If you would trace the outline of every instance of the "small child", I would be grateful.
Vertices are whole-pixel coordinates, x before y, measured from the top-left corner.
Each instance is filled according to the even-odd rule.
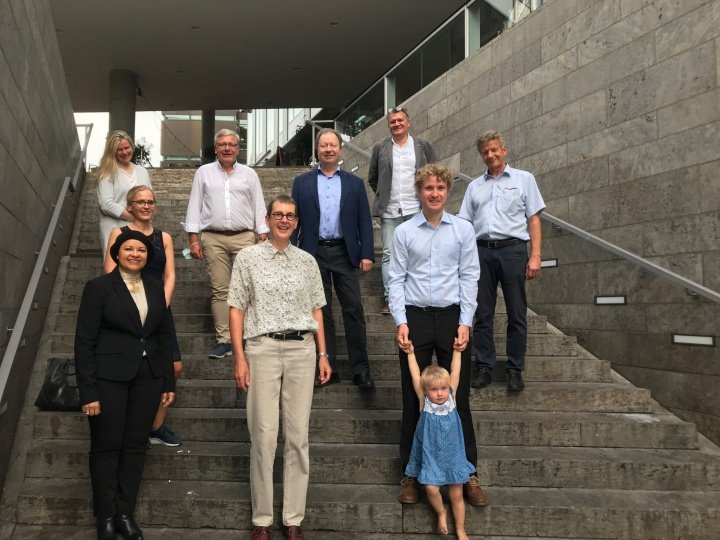
[[[425,490],[429,501],[438,516],[438,528],[440,533],[444,535],[448,534],[447,517],[439,487],[447,484],[454,520],[457,539],[468,540],[465,530],[465,510],[463,496],[463,485],[476,468],[466,459],[464,441],[460,418],[456,409],[454,396],[458,386],[461,366],[461,352],[454,349],[451,364],[451,372],[436,365],[429,365],[421,374],[412,346],[408,353],[408,364],[416,393],[419,399],[421,413],[415,432],[410,458],[404,475],[417,478],[420,483],[425,485]]]

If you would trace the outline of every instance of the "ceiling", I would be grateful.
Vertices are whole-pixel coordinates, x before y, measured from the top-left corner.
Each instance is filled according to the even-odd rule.
[[[128,0],[119,3],[97,0],[50,0],[57,34],[74,110],[78,112],[99,112],[108,110],[108,78],[111,69],[126,69],[137,73],[142,96],[137,101],[137,110],[178,110],[303,107],[343,107],[368,87],[466,2],[462,0]]]

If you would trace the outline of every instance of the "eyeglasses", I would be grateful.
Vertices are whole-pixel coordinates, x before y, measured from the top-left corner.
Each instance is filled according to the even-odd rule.
[[[238,147],[238,144],[236,143],[230,143],[226,142],[224,143],[218,143],[217,142],[216,147],[220,149],[229,148],[234,148]]]
[[[409,116],[407,109],[403,106],[399,107],[393,107],[388,109],[388,114],[403,113],[407,116]]]
[[[140,207],[148,206],[146,207],[153,207],[157,204],[155,200],[138,200],[136,201],[132,201],[132,205],[133,204]]]
[[[294,213],[287,213],[275,212],[269,215],[273,218],[278,221],[280,221],[284,218],[289,222],[294,222],[297,217],[298,216]]]

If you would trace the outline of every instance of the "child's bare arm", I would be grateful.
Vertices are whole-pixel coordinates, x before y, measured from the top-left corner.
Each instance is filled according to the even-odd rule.
[[[451,359],[450,381],[450,385],[452,389],[454,394],[456,394],[459,383],[460,374],[461,368],[461,352],[457,350],[453,350],[452,361]]]
[[[414,350],[411,345],[408,355],[408,365],[412,380],[414,389],[419,400],[420,407],[424,406],[424,393],[421,386],[420,377],[420,371],[415,354],[414,355]]]

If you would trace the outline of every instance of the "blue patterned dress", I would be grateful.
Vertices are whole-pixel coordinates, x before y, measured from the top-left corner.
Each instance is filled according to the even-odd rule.
[[[412,448],[405,475],[416,478],[421,484],[439,486],[453,484],[464,484],[476,469],[466,458],[463,433],[452,390],[447,401],[440,405],[433,403],[425,396],[423,409],[416,427]]]

